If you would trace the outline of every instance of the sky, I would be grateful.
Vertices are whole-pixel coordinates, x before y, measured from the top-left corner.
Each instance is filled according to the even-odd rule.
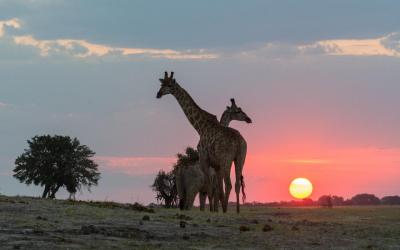
[[[400,111],[400,30],[399,1],[340,0],[336,1],[227,1],[152,1],[0,0],[0,194],[40,196],[42,188],[19,183],[12,175],[15,158],[27,148],[27,140],[36,135],[57,134],[75,137],[95,151],[102,177],[98,186],[77,195],[78,199],[149,203],[156,201],[150,186],[158,170],[170,170],[177,154],[189,146],[196,147],[199,137],[185,117],[173,96],[155,98],[164,71],[174,71],[176,79],[202,108],[220,117],[232,96],[253,121],[252,125],[233,121],[230,126],[240,131],[249,146],[243,174],[246,182],[247,201],[276,201],[292,199],[287,188],[295,177],[307,177],[314,185],[313,200],[324,194],[340,195],[346,198],[365,192],[382,196],[400,194]],[[58,197],[67,198],[66,191],[61,191]]]

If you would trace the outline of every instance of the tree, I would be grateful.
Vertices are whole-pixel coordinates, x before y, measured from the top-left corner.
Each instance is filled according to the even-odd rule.
[[[332,203],[332,196],[330,195],[324,195],[320,197],[317,202],[320,206],[331,208],[333,206]]]
[[[177,156],[177,161],[174,165],[173,167],[174,169],[181,166],[190,166],[196,164],[199,160],[199,154],[197,150],[191,147],[187,147],[184,154],[178,153]]]
[[[61,187],[65,187],[71,195],[81,190],[82,186],[86,186],[89,191],[92,185],[97,185],[101,175],[98,171],[98,166],[91,158],[96,154],[85,145],[81,145],[77,138],[72,139],[68,136],[53,135],[55,136],[46,135],[42,136],[36,136],[27,141],[29,148],[24,151],[15,161],[14,177],[18,179],[21,183],[39,185],[45,187],[41,198],[55,198],[55,194]]]
[[[351,198],[351,204],[354,205],[379,205],[380,203],[380,199],[375,196],[376,195],[363,193],[364,194],[358,194]]]
[[[152,186],[153,191],[157,192],[156,193],[156,197],[157,201],[163,203],[166,208],[176,207],[177,205],[177,190],[176,186],[175,177],[172,171],[167,173],[165,171],[161,170],[160,170],[156,177]]]
[[[339,206],[344,205],[344,198],[339,196],[334,195],[333,197],[332,195],[332,205],[335,206]]]
[[[400,196],[396,196],[398,195],[394,196],[386,196],[381,199],[381,203],[385,205],[400,205]]]

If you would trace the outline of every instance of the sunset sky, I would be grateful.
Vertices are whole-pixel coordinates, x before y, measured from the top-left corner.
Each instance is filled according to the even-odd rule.
[[[170,170],[176,154],[189,146],[196,146],[199,138],[173,97],[155,98],[164,70],[174,71],[177,80],[203,109],[220,116],[232,96],[253,121],[252,125],[232,121],[231,126],[239,130],[248,143],[247,160],[244,169],[248,201],[275,201],[291,199],[288,190],[289,183],[296,177],[307,177],[314,185],[313,200],[324,194],[335,194],[349,198],[360,192],[373,193],[380,197],[400,193],[400,0],[369,1],[361,0],[316,1],[150,1],[0,0],[0,193],[10,195],[40,195],[43,188],[21,184],[11,176],[15,158],[27,147],[26,140],[38,134],[60,134],[75,137],[95,151],[102,176],[98,186],[76,198],[148,203],[155,201],[150,186],[158,169]],[[58,197],[67,197],[64,190]]]

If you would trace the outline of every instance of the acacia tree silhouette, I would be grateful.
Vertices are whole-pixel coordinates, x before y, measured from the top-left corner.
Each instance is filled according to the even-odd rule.
[[[71,193],[81,190],[82,186],[86,186],[90,192],[90,186],[97,185],[101,175],[98,171],[98,166],[91,158],[96,154],[85,145],[81,145],[77,138],[72,139],[68,136],[54,135],[56,136],[44,135],[42,136],[36,136],[27,141],[29,146],[15,161],[14,177],[28,185],[32,184],[37,185],[44,186],[42,198],[55,198],[55,195],[60,188],[64,186]]]

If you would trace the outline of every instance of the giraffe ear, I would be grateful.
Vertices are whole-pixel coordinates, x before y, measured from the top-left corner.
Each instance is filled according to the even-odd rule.
[[[165,71],[164,78],[167,79],[168,77],[168,73],[169,72]]]
[[[171,72],[170,79],[173,79],[174,72]]]

